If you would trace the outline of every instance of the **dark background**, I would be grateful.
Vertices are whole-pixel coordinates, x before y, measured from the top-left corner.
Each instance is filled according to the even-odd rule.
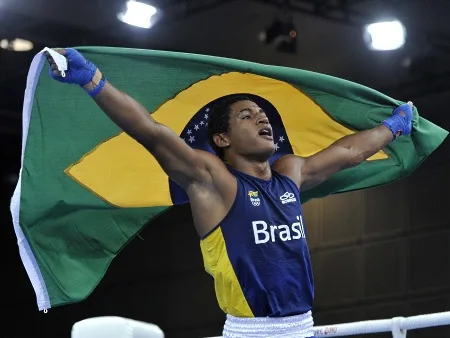
[[[32,57],[44,47],[92,45],[119,46],[179,51],[221,56],[305,69],[345,78],[379,90],[399,100],[413,100],[422,116],[450,131],[448,101],[450,97],[450,0],[378,1],[374,0],[234,1],[197,1],[161,0],[152,2],[164,9],[166,15],[153,29],[145,30],[125,25],[116,19],[116,13],[124,3],[120,0],[5,0],[0,3],[0,38],[24,38],[36,43],[32,52],[18,53],[0,49],[0,134],[2,163],[0,167],[0,202],[3,308],[0,337],[70,337],[71,327],[76,321],[93,316],[115,315],[154,323],[162,327],[168,337],[201,337],[220,335],[225,318],[215,300],[212,281],[203,268],[197,236],[191,223],[189,206],[177,207],[149,227],[116,258],[103,282],[85,302],[52,309],[47,314],[37,311],[35,295],[21,262],[11,220],[9,204],[20,166],[21,111],[27,71]],[[449,139],[409,178],[385,187],[333,196],[307,203],[305,209],[316,284],[315,321],[317,325],[446,311],[450,310],[450,220],[447,197],[450,186],[450,143]],[[403,49],[389,52],[368,51],[362,39],[362,25],[389,11],[403,21],[408,31],[407,42]],[[274,17],[293,15],[297,35],[290,52],[284,52],[258,41],[258,34],[272,23]],[[407,337],[450,337],[449,327],[410,331]],[[389,333],[372,336],[390,337]]]

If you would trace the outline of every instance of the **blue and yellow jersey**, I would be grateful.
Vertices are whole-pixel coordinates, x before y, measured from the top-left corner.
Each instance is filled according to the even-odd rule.
[[[298,187],[290,178],[272,171],[271,180],[263,180],[229,168],[235,176],[238,183],[236,198],[229,212],[220,224],[202,238],[200,243],[206,271],[214,278],[216,296],[220,307],[226,313],[238,317],[281,317],[304,313],[311,310],[313,301],[313,278]]]

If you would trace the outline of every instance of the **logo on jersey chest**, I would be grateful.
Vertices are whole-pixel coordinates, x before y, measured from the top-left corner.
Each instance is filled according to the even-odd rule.
[[[296,199],[294,194],[289,192],[287,192],[280,196],[280,199],[283,205],[284,204],[296,202]]]
[[[248,194],[250,200],[253,206],[259,206],[261,203],[261,201],[259,197],[259,192],[257,191],[249,191]]]
[[[282,204],[295,203],[297,200],[294,194],[289,192],[285,192],[284,194],[279,197],[280,200]],[[249,199],[253,206],[260,206],[261,202],[258,191],[249,191],[248,193]]]

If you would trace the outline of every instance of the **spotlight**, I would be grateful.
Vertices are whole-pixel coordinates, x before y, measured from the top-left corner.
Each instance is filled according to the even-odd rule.
[[[405,44],[406,29],[400,21],[396,20],[395,21],[381,22],[373,23],[365,26],[365,31],[364,38],[367,45],[369,49],[382,51],[393,50],[401,48]]]
[[[270,26],[259,34],[259,40],[264,43],[269,44],[275,45],[277,50],[284,52],[291,53],[296,53],[296,41],[297,33],[295,28],[291,20],[284,21],[277,19],[275,19]]]
[[[15,39],[13,40],[3,39],[1,40],[0,41],[0,48],[11,51],[20,52],[24,52],[32,50],[34,47],[33,43],[30,41],[22,39]]]
[[[150,5],[136,1],[131,0],[126,3],[126,11],[117,14],[119,20],[130,25],[148,29],[155,23],[153,19],[156,13],[158,12],[156,8]]]

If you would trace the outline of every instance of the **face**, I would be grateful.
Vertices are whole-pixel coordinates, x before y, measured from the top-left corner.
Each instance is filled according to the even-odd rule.
[[[220,140],[227,149],[228,152],[233,152],[241,156],[261,161],[266,161],[275,151],[272,128],[264,111],[255,103],[251,101],[240,101],[233,104],[230,108],[230,118],[229,116],[230,131],[221,135]]]

